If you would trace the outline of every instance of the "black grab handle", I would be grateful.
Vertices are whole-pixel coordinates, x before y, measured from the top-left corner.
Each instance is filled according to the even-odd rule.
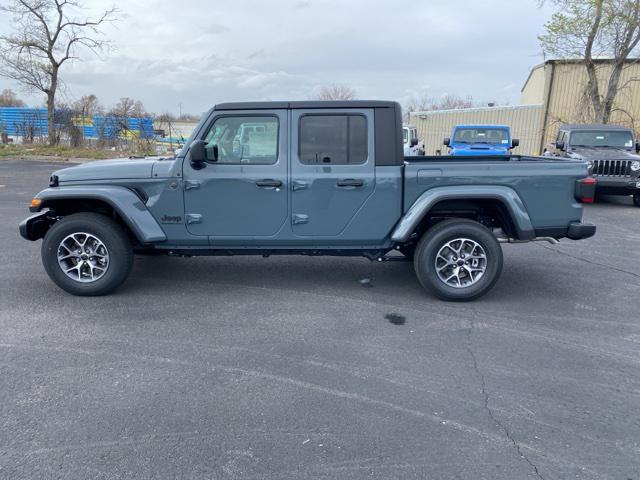
[[[262,180],[256,181],[256,185],[259,187],[278,188],[282,186],[282,181],[270,179],[264,179],[266,180]]]
[[[340,187],[362,187],[364,184],[363,180],[359,179],[343,179],[337,181],[337,186]]]

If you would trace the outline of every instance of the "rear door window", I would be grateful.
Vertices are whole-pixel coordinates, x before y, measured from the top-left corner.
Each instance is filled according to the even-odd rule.
[[[302,164],[327,164],[336,165],[359,164],[365,163],[368,155],[367,148],[367,121],[365,116],[354,114],[346,114],[342,115],[303,115],[300,120],[299,146],[299,157]]]

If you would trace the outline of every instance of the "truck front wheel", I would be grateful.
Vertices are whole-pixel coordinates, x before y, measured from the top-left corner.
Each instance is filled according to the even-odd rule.
[[[113,220],[103,215],[94,213],[77,213],[64,218],[52,226],[45,235],[42,246],[41,254],[44,267],[51,280],[62,289],[71,294],[81,296],[95,296],[109,294],[125,281],[132,267],[133,261],[133,253],[131,243],[122,228]]]
[[[492,232],[478,222],[464,219],[454,219],[441,222],[424,233],[415,252],[414,265],[417,276],[422,286],[443,300],[456,301],[467,301],[475,299],[487,293],[497,281],[502,270],[503,258],[501,247]]]

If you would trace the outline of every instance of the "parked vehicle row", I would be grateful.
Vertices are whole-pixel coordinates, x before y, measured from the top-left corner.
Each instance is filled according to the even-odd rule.
[[[640,149],[640,145],[634,140],[634,133],[631,129],[612,125],[561,125],[556,141],[546,146],[545,155],[586,161],[588,165],[590,174],[597,180],[596,187],[596,194],[617,195],[632,195],[634,204],[640,207]]]
[[[588,165],[590,174],[596,181],[596,193],[603,195],[615,195],[632,196],[634,204],[640,207],[640,144],[635,141],[633,129],[615,125],[565,124],[560,127],[556,140],[545,147],[543,155],[549,157],[568,158],[585,161]],[[503,125],[456,125],[453,130],[452,136],[445,138],[443,142],[448,148],[448,156],[464,156],[485,155],[508,156],[512,154],[511,150],[519,145],[519,139],[512,138],[509,126]]]
[[[582,222],[583,202],[592,201],[594,194],[586,163],[580,160],[524,156],[404,156],[401,107],[398,103],[377,101],[220,103],[205,114],[180,154],[173,158],[99,161],[60,170],[51,175],[50,185],[31,200],[32,216],[20,223],[20,235],[29,240],[42,239],[42,259],[46,272],[59,287],[75,295],[107,295],[124,282],[131,269],[134,255],[267,255],[284,254],[362,256],[379,262],[404,258],[390,253],[396,250],[412,261],[420,284],[445,300],[471,300],[488,292],[498,280],[503,265],[500,242],[551,241],[563,238],[578,240],[594,235],[596,226]]]

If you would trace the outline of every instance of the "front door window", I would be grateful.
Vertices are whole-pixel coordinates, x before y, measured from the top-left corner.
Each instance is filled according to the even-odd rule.
[[[208,160],[223,164],[245,164],[268,165],[276,163],[278,156],[278,134],[279,126],[277,116],[257,116],[253,117],[239,116],[224,116],[217,119],[212,126],[205,140]]]

